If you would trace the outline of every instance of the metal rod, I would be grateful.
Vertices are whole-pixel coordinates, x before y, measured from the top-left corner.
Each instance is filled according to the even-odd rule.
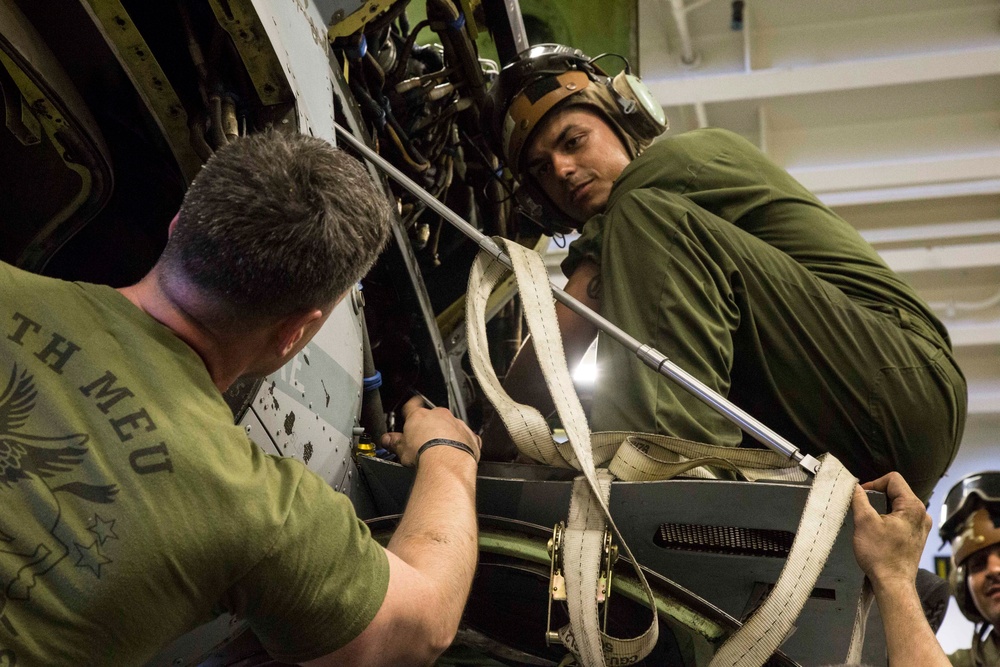
[[[672,362],[667,356],[648,345],[642,343],[561,289],[549,284],[555,299],[620,343],[656,372],[671,379],[734,423],[756,440],[780,454],[796,462],[809,473],[815,474],[820,464],[814,457],[803,453],[787,440]],[[511,260],[494,241],[462,218],[341,126],[335,123],[336,132],[344,141],[433,210],[506,266],[512,268]]]

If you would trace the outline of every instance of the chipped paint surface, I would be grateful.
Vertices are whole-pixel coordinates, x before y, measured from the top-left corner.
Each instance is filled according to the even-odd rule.
[[[329,407],[331,397],[325,385],[325,383],[321,378],[321,385],[323,389],[325,396],[325,407]]]
[[[340,304],[324,327],[306,347],[279,371],[267,377],[252,402],[251,411],[260,422],[262,428],[255,428],[251,437],[267,451],[301,460],[339,491],[350,488],[355,467],[351,454],[353,446],[353,429],[360,413],[362,374],[361,338],[360,323],[349,305]]]
[[[251,0],[283,69],[290,88],[295,96],[298,127],[299,131],[332,141],[335,137],[334,128],[333,89],[329,71],[327,30],[320,11],[312,0],[296,0],[292,2],[274,2],[270,0]]]
[[[275,374],[270,376],[271,382],[270,397],[275,410],[294,411],[295,406],[289,404],[289,399],[305,410],[320,414],[325,421],[346,436],[350,436],[354,420],[354,397],[361,383],[360,374],[360,361],[358,367],[358,377],[354,377],[339,363],[320,347],[319,343],[314,340]],[[310,358],[310,364],[304,364],[301,358],[307,354]]]
[[[315,43],[323,48],[327,48],[327,29],[323,18],[315,4],[310,0],[295,0],[295,6],[309,24],[313,40]]]

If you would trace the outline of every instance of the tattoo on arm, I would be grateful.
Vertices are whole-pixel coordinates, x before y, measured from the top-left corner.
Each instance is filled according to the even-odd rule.
[[[592,299],[597,300],[599,296],[601,284],[601,278],[599,274],[593,277],[589,282],[586,289],[587,296]]]

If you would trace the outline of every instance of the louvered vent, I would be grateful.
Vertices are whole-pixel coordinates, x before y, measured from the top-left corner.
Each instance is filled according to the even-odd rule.
[[[794,539],[794,533],[786,531],[753,529],[727,526],[718,526],[672,523],[663,523],[652,539],[656,545],[666,549],[735,555],[761,556],[781,558],[787,557]]]

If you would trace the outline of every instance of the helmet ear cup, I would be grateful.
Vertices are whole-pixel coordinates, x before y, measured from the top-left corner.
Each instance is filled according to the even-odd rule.
[[[969,590],[968,585],[967,568],[964,563],[952,568],[948,578],[952,593],[955,598],[959,608],[965,617],[974,623],[985,623],[986,621],[981,615],[976,607]]]
[[[619,106],[620,117],[624,130],[643,143],[648,143],[668,129],[669,125],[661,105],[656,101],[648,87],[635,75],[622,71],[611,79],[609,87]]]

